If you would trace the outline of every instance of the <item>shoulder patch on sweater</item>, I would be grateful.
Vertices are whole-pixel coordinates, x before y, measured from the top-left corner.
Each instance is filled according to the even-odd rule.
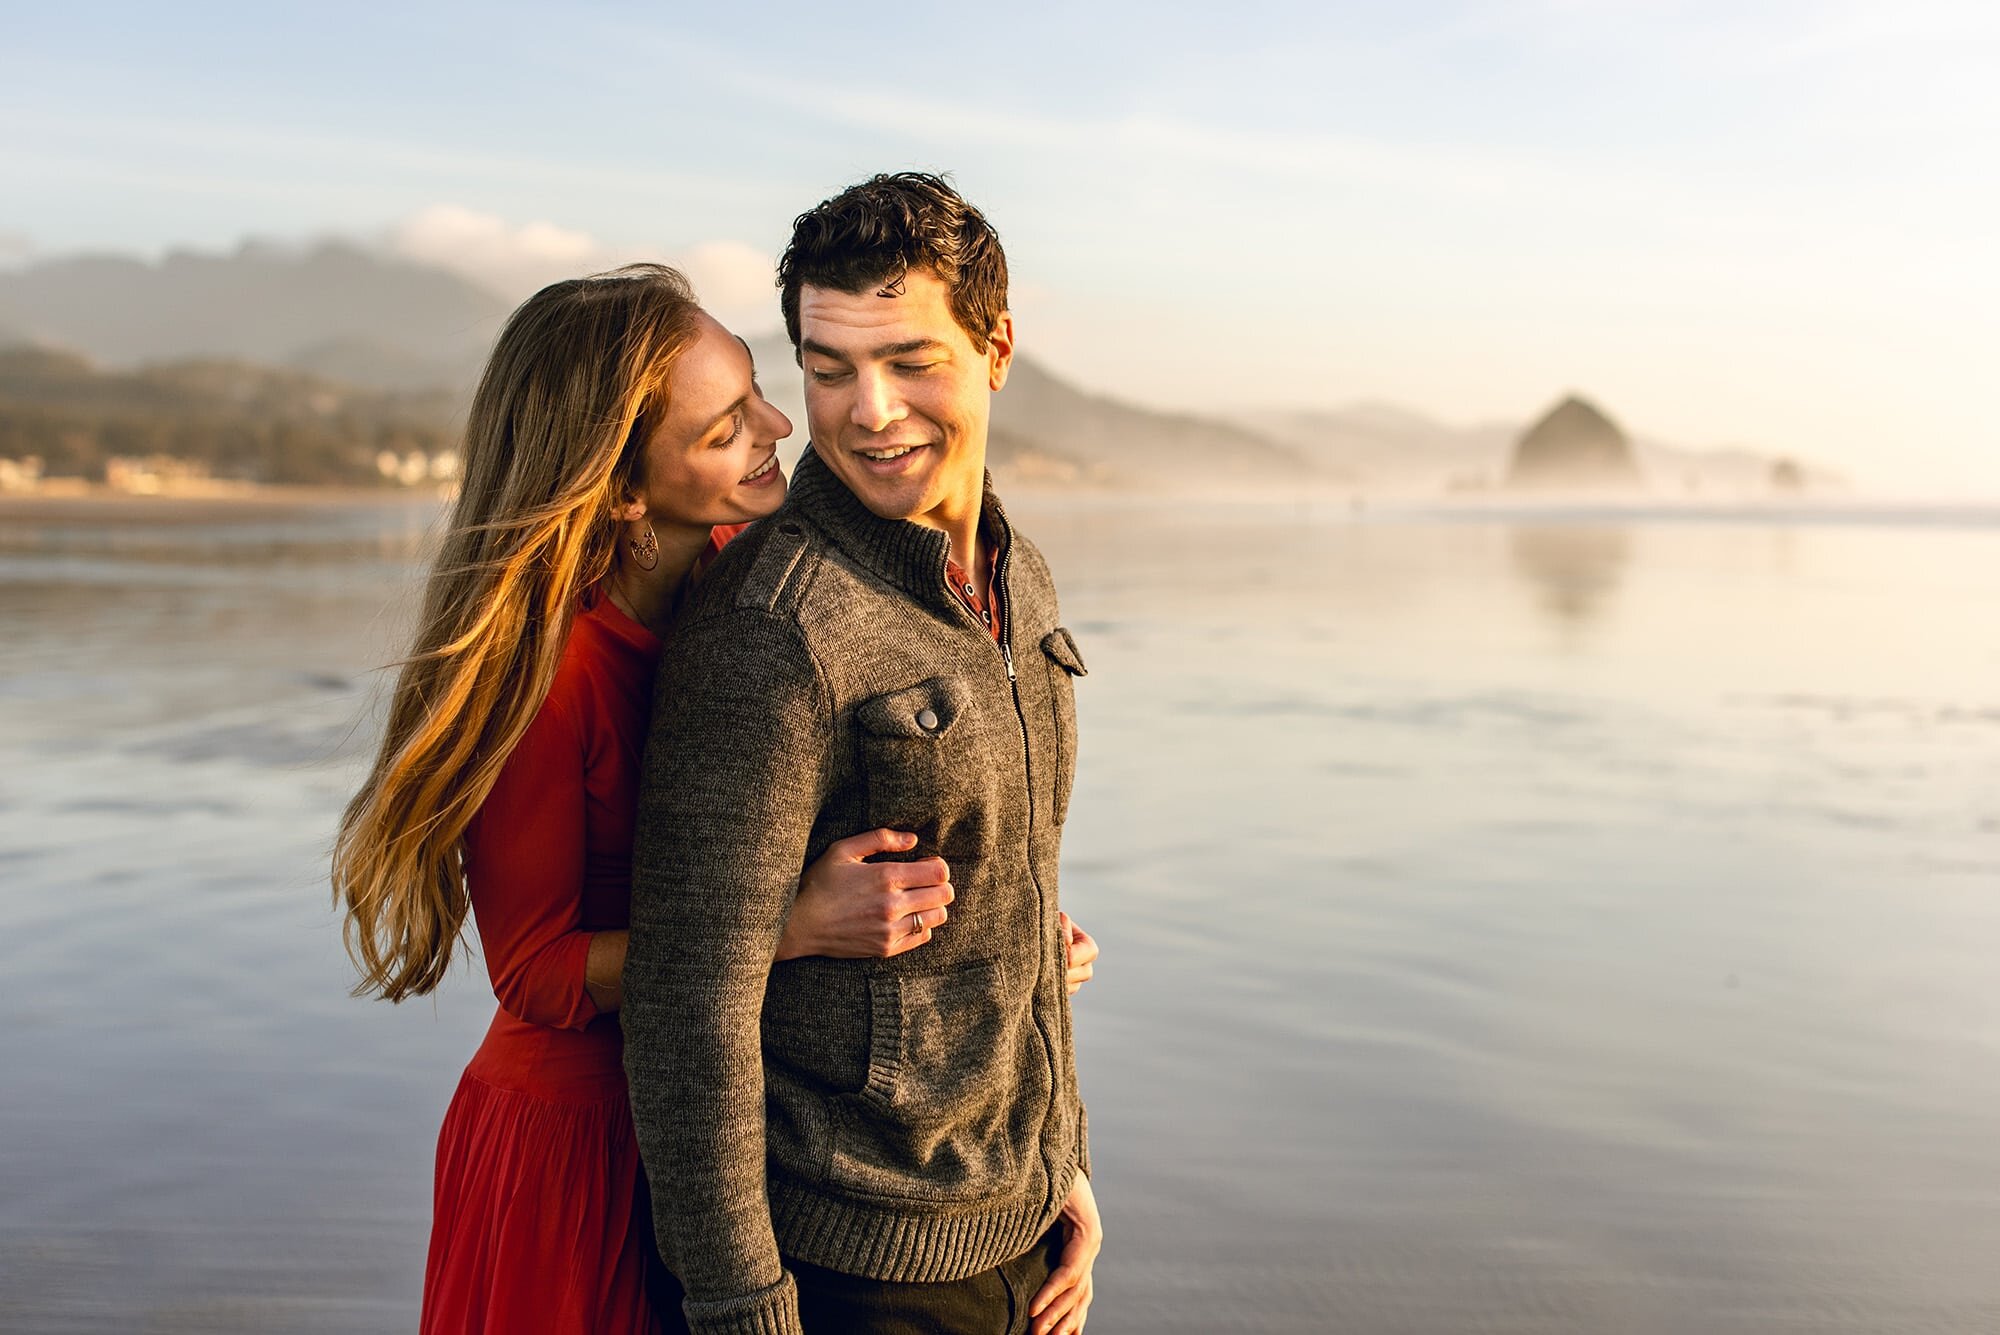
[[[736,591],[735,604],[738,608],[752,607],[767,611],[774,611],[788,589],[794,585],[804,572],[814,540],[806,525],[793,517],[775,518],[768,536]]]

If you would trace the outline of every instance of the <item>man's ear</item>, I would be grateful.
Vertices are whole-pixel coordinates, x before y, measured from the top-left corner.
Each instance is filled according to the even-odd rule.
[[[1002,389],[1007,379],[1014,353],[1014,328],[1010,312],[1003,311],[993,330],[988,334],[989,390],[996,391]]]

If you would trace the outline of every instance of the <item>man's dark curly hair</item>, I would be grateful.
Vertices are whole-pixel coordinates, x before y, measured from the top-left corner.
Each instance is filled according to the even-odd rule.
[[[877,175],[850,187],[796,218],[791,239],[779,263],[778,281],[785,324],[796,354],[800,343],[800,291],[807,284],[853,294],[875,291],[897,293],[908,271],[928,272],[945,284],[952,315],[982,353],[1007,306],[1008,266],[997,234],[981,213],[940,177],[919,171]]]

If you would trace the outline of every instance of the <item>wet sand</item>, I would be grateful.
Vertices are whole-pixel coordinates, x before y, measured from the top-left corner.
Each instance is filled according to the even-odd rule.
[[[1989,1331],[2000,1319],[2000,1142],[1989,1116],[2000,1082],[2000,527],[1974,519],[1791,523],[1678,516],[1355,514],[1342,507],[1191,511],[1036,499],[1013,508],[1050,557],[1091,675],[1081,683],[1082,765],[1065,842],[1063,901],[1104,942],[1104,965],[1076,1004],[1081,1062],[1109,1231],[1092,1331],[1625,1332]],[[436,1122],[493,1003],[474,962],[431,1001],[394,1008],[352,1000],[323,877],[327,840],[370,738],[371,667],[392,657],[431,509],[402,501],[193,503],[142,498],[132,509],[0,507],[0,1099],[0,1330],[396,1332],[414,1327]]]

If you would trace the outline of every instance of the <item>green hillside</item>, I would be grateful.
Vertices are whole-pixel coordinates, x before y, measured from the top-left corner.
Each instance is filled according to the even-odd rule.
[[[375,459],[383,451],[433,453],[457,448],[458,396],[444,392],[397,392],[360,389],[301,373],[221,360],[185,361],[125,371],[104,370],[78,354],[35,347],[0,348],[0,458],[41,457],[47,475],[102,480],[107,460],[120,456],[168,455],[202,464],[213,476],[269,483],[380,483]]]

